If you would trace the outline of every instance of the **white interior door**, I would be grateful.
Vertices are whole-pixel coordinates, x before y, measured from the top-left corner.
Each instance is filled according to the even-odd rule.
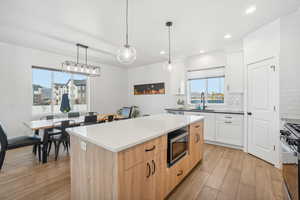
[[[248,106],[247,111],[252,113],[252,115],[248,115],[248,152],[264,160],[274,164],[275,152],[275,126],[275,116],[276,118],[275,107],[275,59],[270,59],[254,64],[248,65]]]

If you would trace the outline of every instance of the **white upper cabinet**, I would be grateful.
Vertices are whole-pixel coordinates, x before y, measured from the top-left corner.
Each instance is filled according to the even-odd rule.
[[[226,88],[228,93],[243,93],[244,91],[244,67],[243,52],[234,52],[236,53],[231,53],[227,54],[226,76]]]

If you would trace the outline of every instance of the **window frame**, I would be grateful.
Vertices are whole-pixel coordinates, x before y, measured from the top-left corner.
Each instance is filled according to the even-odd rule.
[[[33,117],[34,116],[40,116],[58,114],[63,114],[60,112],[54,112],[54,106],[55,106],[53,102],[53,90],[55,83],[54,73],[52,72],[59,72],[66,73],[71,75],[71,79],[73,80],[74,75],[78,74],[79,75],[84,75],[80,73],[72,73],[60,70],[61,69],[52,68],[37,66],[31,66],[31,71],[35,69],[51,71],[51,96],[50,111],[52,112],[38,113],[33,113],[33,109],[32,109],[34,106],[33,101],[34,97],[33,90],[33,76],[31,80],[32,94],[32,104],[31,109]],[[90,81],[91,81],[89,76],[85,75],[87,77],[86,86],[86,98],[87,110],[79,110],[81,111],[75,110],[71,110],[71,112],[89,112],[90,110],[90,99],[91,101],[90,94],[90,89],[91,84]],[[71,108],[73,106],[72,104]]]
[[[187,90],[188,92],[187,97],[187,101],[189,105],[196,105],[200,103],[191,103],[191,81],[194,80],[206,80],[205,83],[205,95],[206,105],[217,106],[226,104],[225,103],[225,75],[220,75],[222,76],[215,76],[203,77],[199,78],[187,79]],[[213,78],[224,78],[224,92],[223,90],[224,99],[223,103],[209,103],[207,102],[208,94],[208,79],[212,79]],[[219,88],[221,88],[221,83],[219,83]]]

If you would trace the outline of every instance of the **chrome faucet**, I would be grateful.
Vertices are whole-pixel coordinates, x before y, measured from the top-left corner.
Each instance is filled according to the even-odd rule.
[[[207,106],[205,104],[205,94],[203,91],[200,96],[203,106],[202,108],[204,111]]]

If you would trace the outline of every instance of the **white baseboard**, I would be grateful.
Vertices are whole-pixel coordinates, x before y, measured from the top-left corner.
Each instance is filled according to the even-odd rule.
[[[244,148],[245,147],[236,145],[221,143],[221,142],[206,140],[205,139],[204,143],[209,144],[217,145],[226,147],[231,148],[242,150],[244,150]]]

